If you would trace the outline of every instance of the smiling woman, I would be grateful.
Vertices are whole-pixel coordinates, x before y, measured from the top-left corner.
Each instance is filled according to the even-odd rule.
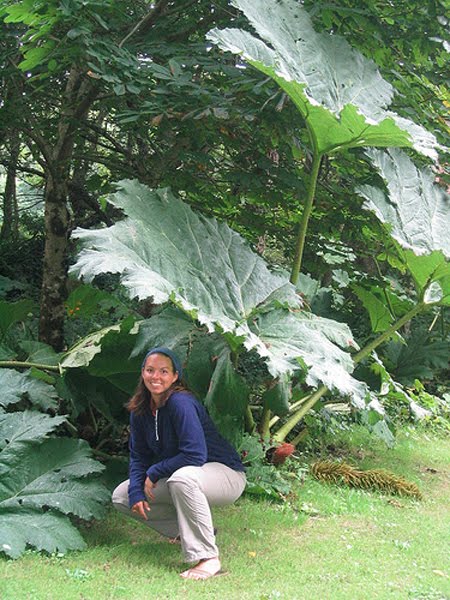
[[[157,353],[151,353],[145,361],[142,373],[142,378],[145,386],[150,393],[151,397],[151,402],[152,408],[157,409],[161,407],[165,402],[166,398],[166,394],[173,384],[179,377],[178,371],[173,371],[172,361],[168,356]]]
[[[113,494],[112,501],[117,509],[143,522],[168,538],[180,540],[184,559],[196,565],[181,573],[182,577],[190,579],[205,579],[222,573],[210,507],[212,505],[226,505],[235,501],[243,492],[246,481],[244,468],[236,451],[218,432],[205,409],[187,389],[182,380],[182,366],[177,356],[169,348],[159,347],[149,351],[143,360],[140,379],[136,392],[128,404],[130,415],[130,462],[129,479],[118,486]]]

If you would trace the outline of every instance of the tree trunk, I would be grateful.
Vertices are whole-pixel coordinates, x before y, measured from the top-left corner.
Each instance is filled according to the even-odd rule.
[[[58,352],[64,349],[64,317],[65,310],[64,305],[67,295],[66,285],[67,281],[67,250],[70,220],[67,205],[67,184],[62,173],[59,179],[50,175],[47,181],[45,192],[45,225],[46,237],[43,266],[43,278],[41,294],[41,307],[39,329],[39,339],[50,345]]]
[[[17,130],[12,130],[9,136],[10,140],[10,144],[9,161],[7,167],[5,188],[3,200],[3,220],[0,235],[0,239],[4,240],[11,239],[16,239],[18,234],[18,216],[17,195],[16,184],[17,166],[20,150],[20,140]]]
[[[65,90],[58,128],[58,134],[54,148],[49,157],[48,173],[45,191],[45,223],[46,241],[45,245],[41,297],[41,307],[39,327],[39,339],[50,345],[57,351],[64,350],[64,325],[65,309],[64,304],[67,297],[68,245],[70,231],[70,216],[68,208],[68,190],[76,131],[79,127],[80,120],[84,119],[96,95],[96,90],[79,67],[72,67]]]

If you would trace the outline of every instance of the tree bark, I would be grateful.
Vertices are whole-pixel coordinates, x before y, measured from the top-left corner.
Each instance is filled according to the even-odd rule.
[[[41,293],[41,309],[39,327],[39,339],[50,345],[57,351],[64,350],[64,324],[65,310],[64,303],[67,297],[68,243],[70,232],[70,215],[68,207],[69,184],[75,137],[80,121],[86,118],[87,113],[97,93],[93,85],[85,76],[83,71],[78,67],[72,67],[68,79],[64,95],[56,142],[47,167],[47,179],[45,191],[45,224],[46,240],[44,253],[43,278]]]
[[[3,220],[0,235],[0,240],[16,239],[18,235],[18,216],[17,193],[16,184],[17,166],[20,150],[20,142],[19,135],[17,130],[12,130],[9,136],[9,160],[7,166],[6,179],[3,200]]]

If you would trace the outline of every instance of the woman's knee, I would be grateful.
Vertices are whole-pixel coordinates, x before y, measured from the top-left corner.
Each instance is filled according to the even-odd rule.
[[[197,490],[202,488],[200,478],[199,467],[185,466],[176,471],[168,478],[167,483],[173,498],[173,493],[189,496],[193,494]]]
[[[128,507],[129,503],[128,496],[128,492],[129,480],[126,480],[117,486],[114,490],[112,494],[112,502],[114,506],[119,505]]]

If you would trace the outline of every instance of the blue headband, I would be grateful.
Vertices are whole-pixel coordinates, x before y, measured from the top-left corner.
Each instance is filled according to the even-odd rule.
[[[178,379],[181,380],[183,371],[181,362],[175,353],[171,350],[166,347],[155,347],[147,352],[143,360],[141,369],[143,369],[145,365],[147,359],[150,355],[157,354],[161,354],[166,356],[170,358],[173,364],[174,369],[178,374]]]

